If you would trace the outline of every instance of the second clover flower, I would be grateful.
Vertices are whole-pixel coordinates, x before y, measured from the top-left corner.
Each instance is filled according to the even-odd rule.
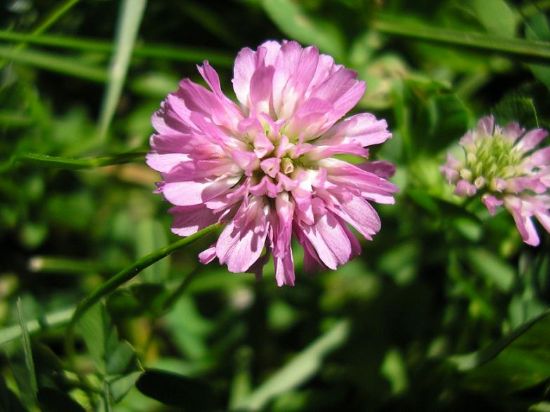
[[[291,239],[293,235],[304,248],[304,265],[306,269],[318,266],[334,269],[360,253],[360,244],[346,224],[353,226],[368,240],[380,229],[380,219],[369,202],[393,203],[396,187],[385,179],[395,172],[392,164],[380,161],[368,162],[368,146],[381,143],[391,137],[384,120],[377,120],[372,114],[363,113],[340,120],[361,99],[366,85],[356,78],[356,73],[336,63],[330,56],[322,54],[314,47],[303,48],[295,41],[267,41],[254,50],[243,48],[235,60],[233,85],[239,104],[234,103],[223,94],[217,72],[206,61],[198,70],[211,90],[186,79],[182,80],[177,91],[168,95],[152,119],[156,132],[151,138],[152,149],[147,158],[148,165],[163,174],[158,189],[174,207],[169,210],[174,216],[172,231],[180,236],[188,236],[215,222],[224,222],[226,226],[215,244],[200,254],[200,260],[205,264],[216,258],[232,272],[260,271],[271,253],[274,261],[277,285],[294,285],[295,278]],[[333,156],[341,154],[350,154],[366,159],[356,166]]]
[[[524,242],[533,246],[538,245],[540,241],[532,218],[536,218],[549,233],[550,231],[550,147],[536,148],[548,134],[544,129],[535,129],[526,131],[516,123],[511,123],[504,127],[495,124],[494,116],[487,116],[479,120],[476,128],[470,131],[459,141],[464,151],[464,158],[460,161],[449,154],[442,171],[449,182],[455,184],[455,194],[464,197],[469,197],[481,193],[481,199],[491,214],[495,213],[498,207],[503,206],[511,213]]]

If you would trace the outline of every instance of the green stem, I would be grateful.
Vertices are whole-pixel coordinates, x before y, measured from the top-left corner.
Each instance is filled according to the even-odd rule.
[[[178,240],[145,256],[119,272],[96,289],[79,303],[68,325],[65,342],[65,347],[70,363],[74,365],[74,330],[77,322],[90,308],[104,297],[115,291],[119,287],[136,276],[143,270],[163,258],[175,251],[190,244],[208,234],[217,230],[221,226],[218,224],[213,224],[190,236]]]
[[[146,45],[136,45],[131,53],[135,57],[145,57],[149,58],[153,57],[165,60],[172,60],[190,62],[197,62],[206,59],[212,63],[220,66],[229,67],[233,65],[233,57],[225,52],[202,48],[187,48],[175,47],[164,44],[151,43]],[[0,30],[0,40],[23,42],[46,46],[89,52],[104,53],[111,53],[115,46],[110,42],[86,38],[80,38],[48,34],[40,35],[27,34]]]
[[[123,0],[120,7],[119,18],[117,24],[117,30],[115,38],[115,48],[110,63],[108,77],[108,83],[104,95],[100,115],[98,129],[99,140],[104,142],[111,122],[114,116],[127,75],[132,52],[146,6],[146,0]]]
[[[29,334],[33,334],[42,330],[47,330],[67,325],[74,312],[74,308],[72,307],[62,310],[47,314],[40,319],[35,319],[24,322]],[[18,325],[12,325],[14,326],[9,326],[0,330],[0,346],[21,336],[22,328]]]
[[[34,153],[26,153],[17,156],[15,160],[35,164],[46,167],[69,169],[79,169],[99,167],[120,164],[129,163],[138,160],[142,160],[146,154],[145,152],[130,152],[120,154],[105,156],[90,158],[70,158]]]
[[[67,0],[55,9],[45,18],[43,22],[36,27],[32,32],[33,35],[41,34],[49,28],[54,24],[74,6],[80,1],[78,0]]]
[[[199,271],[197,268],[187,275],[184,279],[176,288],[164,301],[162,304],[162,312],[168,310],[177,300],[183,293],[191,283],[191,282]]]
[[[32,31],[30,35],[39,35],[44,32],[54,24],[72,8],[80,0],[67,0],[55,9]],[[13,49],[15,50],[21,50],[26,47],[26,43],[24,40]],[[4,67],[6,61],[2,61],[0,64],[0,69]]]
[[[427,24],[392,16],[378,15],[371,23],[372,28],[381,32],[394,35],[447,44],[451,44],[498,52],[513,55],[527,57],[531,59],[542,61],[546,61],[550,60],[550,42],[538,41],[515,38],[505,38],[484,33],[478,32],[467,32],[460,30],[433,27]]]
[[[59,56],[33,50],[19,50],[8,47],[0,46],[0,58],[49,70],[101,83],[107,81],[107,73],[105,69],[84,64],[73,58]]]
[[[29,259],[28,267],[31,272],[38,273],[76,274],[84,274],[109,272],[107,265],[86,260],[72,259],[63,257],[41,256],[35,256]]]

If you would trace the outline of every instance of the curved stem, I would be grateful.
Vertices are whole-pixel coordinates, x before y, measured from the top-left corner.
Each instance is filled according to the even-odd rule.
[[[145,152],[131,152],[113,155],[88,158],[71,158],[34,153],[26,153],[19,155],[14,160],[37,164],[42,166],[67,169],[78,169],[99,167],[133,162],[136,160],[143,160],[146,154]]]
[[[371,26],[376,30],[388,34],[447,44],[451,44],[513,55],[535,60],[546,62],[550,59],[550,42],[530,40],[519,38],[505,38],[485,33],[477,32],[466,32],[462,30],[434,27],[427,24],[400,17],[380,14],[371,22]]]
[[[178,240],[145,256],[119,272],[96,289],[79,303],[69,323],[65,340],[65,349],[71,365],[74,365],[74,335],[76,323],[90,308],[104,297],[110,294],[123,284],[136,276],[143,270],[176,250],[188,245],[208,234],[217,230],[221,224],[213,224],[190,236]]]

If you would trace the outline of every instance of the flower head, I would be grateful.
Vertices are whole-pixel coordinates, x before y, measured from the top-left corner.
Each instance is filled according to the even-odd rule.
[[[550,233],[550,147],[536,148],[548,134],[544,129],[534,129],[527,132],[516,123],[511,123],[505,127],[496,126],[493,116],[487,116],[479,120],[477,127],[461,138],[460,144],[464,150],[464,158],[461,162],[449,154],[441,170],[449,182],[455,184],[455,194],[466,197],[482,193],[482,200],[491,214],[495,213],[498,207],[503,206],[510,212],[525,243],[535,246],[539,244],[539,238],[531,217],[536,217],[546,230]]]
[[[378,120],[371,114],[363,113],[340,120],[364,95],[365,83],[356,79],[356,73],[334,62],[330,56],[322,54],[314,47],[303,48],[295,41],[267,41],[254,50],[246,48],[239,52],[234,67],[233,87],[239,103],[232,101],[223,94],[217,72],[206,62],[197,68],[210,89],[203,87],[187,79],[182,80],[177,91],[168,95],[152,119],[156,131],[151,138],[151,151],[147,157],[147,164],[163,174],[157,190],[174,206],[170,211],[174,216],[172,231],[180,236],[187,236],[215,222],[224,222],[226,226],[214,245],[198,256],[205,264],[216,258],[232,272],[260,271],[269,256],[273,256],[278,285],[293,285],[295,280],[291,240],[293,234],[305,249],[304,266],[319,266],[334,269],[359,253],[360,245],[346,224],[353,226],[369,240],[380,228],[380,219],[369,202],[393,203],[394,185],[385,179],[394,173],[393,165],[385,162],[367,162],[368,146],[381,143],[391,137],[384,120]],[[354,165],[333,156],[351,154],[366,159],[362,164]]]

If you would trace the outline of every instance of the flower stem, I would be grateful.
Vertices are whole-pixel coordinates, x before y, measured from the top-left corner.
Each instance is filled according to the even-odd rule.
[[[113,155],[90,158],[71,158],[34,153],[27,153],[16,156],[15,161],[19,161],[37,164],[41,166],[66,169],[79,169],[99,167],[133,162],[136,160],[142,160],[146,153],[144,152],[131,152]]]
[[[505,38],[484,33],[478,32],[467,32],[460,30],[433,27],[423,23],[408,19],[391,16],[379,15],[371,23],[374,29],[384,33],[447,44],[451,44],[504,53],[514,55],[526,57],[537,60],[546,61],[550,60],[550,43],[543,41],[536,41],[517,38]]]
[[[96,289],[79,303],[68,325],[65,341],[65,349],[69,359],[69,363],[74,366],[74,330],[77,322],[90,308],[104,297],[115,291],[118,287],[136,276],[143,270],[176,250],[188,245],[208,234],[217,230],[221,224],[213,224],[190,236],[178,240],[145,256],[119,272]]]

